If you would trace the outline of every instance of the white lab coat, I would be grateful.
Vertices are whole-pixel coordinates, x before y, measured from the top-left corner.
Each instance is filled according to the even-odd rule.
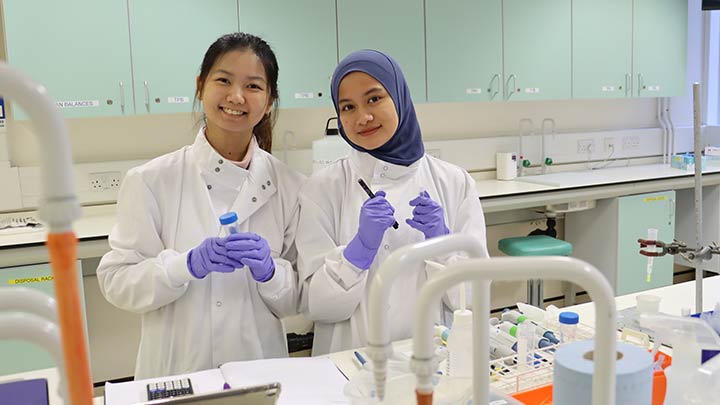
[[[409,204],[423,189],[444,208],[446,223],[452,233],[474,234],[485,246],[485,222],[475,183],[463,169],[427,155],[408,167],[388,163],[377,159],[368,154],[352,150],[350,155],[317,173],[307,181],[300,194],[301,213],[296,242],[299,254],[298,260],[301,288],[301,310],[305,317],[315,321],[313,355],[317,355],[364,346],[367,342],[367,298],[371,280],[383,260],[397,248],[424,240],[424,235],[406,224],[405,220],[412,217],[412,208]],[[367,271],[359,269],[344,259],[343,251],[358,229],[360,207],[368,197],[357,183],[361,176],[373,191],[384,190],[394,208],[399,230],[388,229],[373,264]],[[424,265],[419,269],[409,269],[397,278],[390,294],[389,304],[390,336],[393,341],[411,337],[415,303],[419,289],[432,273],[442,270]],[[459,288],[455,288],[443,297],[444,306],[434,314],[436,321],[447,323],[445,317],[459,305]],[[454,261],[463,256],[456,253],[433,259],[444,264]]]
[[[209,145],[201,129],[194,143],[128,171],[119,193],[117,221],[108,239],[112,250],[103,257],[97,271],[101,291],[109,302],[122,309],[141,314],[142,329],[135,374],[136,379],[183,373],[216,367],[224,362],[288,356],[286,337],[279,318],[297,313],[297,274],[293,269],[296,253],[294,242],[299,210],[298,193],[304,178],[264,151],[253,141],[253,158],[247,171],[226,161]],[[195,279],[189,272],[186,263],[188,251],[206,239],[219,234],[217,206],[221,201],[225,197],[228,207],[238,214],[238,230],[255,232],[267,239],[276,268],[272,279],[264,283],[255,282],[247,268],[236,269],[233,273],[211,273],[202,280]]]

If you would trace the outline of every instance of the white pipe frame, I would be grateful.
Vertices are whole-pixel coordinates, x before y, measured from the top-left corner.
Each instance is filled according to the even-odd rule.
[[[368,300],[368,341],[367,354],[372,361],[377,394],[380,399],[384,399],[387,360],[392,353],[389,330],[389,323],[387,309],[391,287],[398,275],[411,269],[416,268],[426,259],[446,254],[452,252],[466,252],[470,257],[484,258],[488,255],[484,244],[476,238],[469,235],[456,234],[431,239],[416,244],[405,246],[397,250],[385,259],[374,276],[370,288]],[[472,298],[474,317],[479,317],[478,313],[490,313],[489,283],[472,283]],[[480,318],[474,318],[475,323]],[[480,350],[478,345],[474,350]],[[488,340],[488,335],[483,338]]]
[[[74,177],[72,171],[72,162],[68,132],[64,119],[53,101],[49,96],[45,87],[37,83],[24,73],[0,61],[0,92],[6,100],[10,100],[23,109],[30,118],[42,146],[39,150],[40,159],[43,163],[40,167],[42,188],[39,217],[47,226],[50,233],[62,233],[71,231],[73,221],[80,217],[80,206],[75,194]]]
[[[0,287],[0,311],[5,312],[11,312],[16,311],[30,313],[34,314],[52,322],[57,323],[57,305],[56,300],[43,292],[25,287]]]
[[[56,362],[60,377],[58,384],[58,392],[60,396],[65,404],[70,404],[66,383],[67,379],[60,336],[60,330],[57,324],[48,320],[41,316],[33,313],[13,312],[0,313],[0,339],[10,340],[19,339],[31,342],[43,348],[49,352]]]
[[[416,307],[414,323],[412,364],[418,380],[417,385],[418,392],[432,392],[432,375],[434,371],[431,366],[434,351],[432,342],[433,328],[432,320],[426,316],[437,303],[444,292],[450,287],[464,281],[472,280],[474,286],[481,284],[488,288],[491,280],[517,281],[535,278],[570,281],[585,289],[595,304],[596,319],[595,324],[595,356],[592,395],[592,405],[613,405],[615,400],[616,307],[612,288],[603,275],[592,265],[574,258],[555,256],[526,258],[514,257],[505,257],[485,259],[468,259],[448,266],[445,270],[426,282],[421,290]],[[480,342],[481,346],[474,346],[473,388],[474,392],[473,403],[484,404],[489,403],[489,358],[488,333],[482,332],[488,325],[489,311],[475,310],[473,317],[474,329],[473,338],[475,343]],[[484,299],[489,303],[489,295]]]

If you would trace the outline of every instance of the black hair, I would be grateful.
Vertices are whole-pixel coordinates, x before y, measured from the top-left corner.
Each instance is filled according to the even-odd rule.
[[[270,153],[272,145],[272,130],[276,120],[279,96],[277,83],[278,79],[279,69],[276,57],[270,46],[261,38],[251,34],[239,32],[224,35],[219,38],[209,47],[204,56],[199,75],[196,93],[196,100],[203,87],[212,67],[218,59],[228,52],[250,50],[260,59],[264,67],[269,93],[273,106],[271,112],[264,116],[260,122],[253,128],[259,147]]]

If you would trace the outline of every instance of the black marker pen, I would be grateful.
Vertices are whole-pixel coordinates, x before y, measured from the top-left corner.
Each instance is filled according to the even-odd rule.
[[[370,198],[374,198],[376,196],[375,195],[370,189],[364,181],[363,179],[359,179],[358,182],[362,188]],[[396,220],[392,226],[394,229],[398,229],[399,225]]]

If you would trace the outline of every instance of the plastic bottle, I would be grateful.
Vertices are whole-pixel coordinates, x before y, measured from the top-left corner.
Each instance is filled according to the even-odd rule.
[[[460,309],[454,311],[452,331],[447,339],[447,344],[449,355],[449,365],[448,367],[449,375],[455,377],[472,377],[472,363],[473,359],[472,336],[473,329],[472,320],[472,311]]]
[[[560,329],[561,339],[562,343],[568,343],[574,341],[576,337],[577,324],[579,323],[579,318],[578,314],[574,312],[566,311],[559,314]]]
[[[225,237],[231,234],[237,233],[237,225],[238,217],[235,212],[229,212],[224,214],[219,217],[221,227],[219,235],[221,237]]]
[[[525,319],[521,316],[516,318],[521,321],[517,324],[525,323],[529,323],[535,327],[534,333],[548,340],[552,344],[558,344],[560,341],[553,332],[539,325],[532,321]],[[516,337],[516,328],[512,328],[516,326],[509,321],[498,323],[498,327],[511,335]],[[509,320],[512,317],[508,317]]]
[[[326,122],[325,135],[322,139],[313,141],[312,145],[313,163],[313,173],[331,164],[338,159],[348,155],[351,149],[348,143],[343,140],[339,135],[338,128],[329,128],[329,125],[332,120],[337,120],[337,117],[332,117]]]

